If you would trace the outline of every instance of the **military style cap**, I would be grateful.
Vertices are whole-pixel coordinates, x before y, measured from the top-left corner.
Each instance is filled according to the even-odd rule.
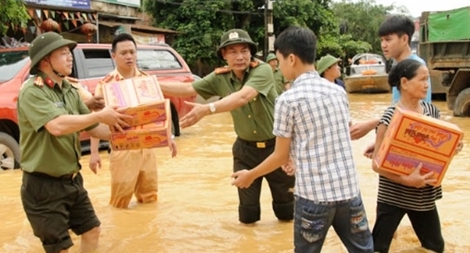
[[[317,63],[317,71],[320,76],[323,72],[336,63],[341,61],[341,59],[337,58],[334,57],[328,54],[328,55],[322,57]]]
[[[257,44],[253,42],[247,32],[241,29],[232,29],[222,35],[220,44],[217,50],[217,55],[221,58],[223,58],[221,53],[221,49],[227,46],[235,44],[239,44],[246,43],[250,46],[250,50],[253,57],[256,53],[257,49]]]
[[[268,62],[272,60],[277,59],[276,55],[273,53],[269,53],[267,57],[266,58],[266,62]]]
[[[36,74],[38,71],[38,63],[45,57],[57,49],[62,47],[67,46],[72,50],[76,47],[77,43],[74,41],[65,39],[60,35],[54,32],[49,32],[42,34],[37,37],[31,42],[29,50],[29,54],[31,61],[30,74]]]

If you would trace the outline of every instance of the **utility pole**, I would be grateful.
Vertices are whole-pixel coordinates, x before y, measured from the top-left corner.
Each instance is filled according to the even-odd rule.
[[[274,40],[273,17],[273,2],[275,1],[269,0],[265,0],[264,16],[265,22],[265,37],[264,42],[263,59],[267,59],[266,58],[270,51],[274,51]]]

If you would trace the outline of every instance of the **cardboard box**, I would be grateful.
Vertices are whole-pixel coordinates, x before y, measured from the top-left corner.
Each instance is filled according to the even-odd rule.
[[[170,103],[169,99],[165,99],[163,104],[165,105],[166,116],[164,120],[154,121],[150,123],[137,126],[133,126],[125,129],[125,133],[118,132],[112,131],[110,138],[110,140],[113,150],[120,150],[139,149],[161,147],[169,145],[169,141],[172,135],[171,127],[172,125],[171,116]]]
[[[167,117],[167,109],[165,104],[165,100],[157,80],[155,76],[144,76],[108,83],[103,85],[103,93],[106,106],[107,105],[116,106],[125,114],[133,116],[133,119],[127,121],[128,124],[132,126],[137,126],[158,121],[165,121]]]
[[[113,150],[123,150],[142,149],[162,147],[169,146],[172,134],[171,131],[171,116],[166,120],[134,127],[128,129],[123,133],[117,132],[111,133],[110,140],[111,145]]]
[[[422,115],[412,112],[396,108],[395,112],[376,157],[375,163],[384,170],[401,175],[408,175],[421,162],[423,165],[420,173],[424,174],[433,171],[434,177],[437,181],[435,185],[440,185],[454,154],[456,148],[463,137],[463,132],[454,124]]]

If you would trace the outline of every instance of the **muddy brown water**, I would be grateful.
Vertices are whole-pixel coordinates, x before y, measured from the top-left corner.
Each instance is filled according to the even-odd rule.
[[[262,218],[254,227],[241,226],[238,221],[237,208],[238,201],[235,187],[231,186],[231,173],[232,167],[231,146],[235,136],[230,115],[225,113],[209,116],[194,126],[183,130],[181,136],[177,138],[178,154],[177,158],[171,158],[167,148],[158,149],[159,194],[157,203],[140,205],[133,199],[129,209],[115,209],[108,205],[110,193],[110,178],[107,153],[102,151],[103,167],[96,176],[88,168],[88,156],[82,157],[83,171],[86,186],[102,225],[102,230],[98,252],[157,252],[168,253],[191,252],[256,253],[261,252],[280,253],[293,251],[293,234],[292,223],[279,223],[272,212],[270,194],[265,184],[262,195]],[[470,153],[470,118],[454,118],[443,102],[434,102],[441,110],[442,118],[460,126],[465,131],[465,146],[461,153],[454,158],[443,182],[444,198],[437,202],[448,253],[470,252],[470,164],[468,160]],[[0,171],[0,216],[2,221],[0,227],[0,252],[43,252],[40,241],[34,236],[23,211],[19,195],[21,171]],[[361,155],[365,146],[374,141],[376,134],[372,132],[363,138],[353,142],[355,159],[360,177],[360,185],[370,225],[374,223],[378,177],[371,169],[371,161]],[[390,102],[390,94],[349,94],[352,118],[356,121],[379,117]],[[406,253],[423,252],[406,216],[399,227],[397,238],[392,241],[391,252]],[[347,252],[332,229],[328,233],[322,252],[332,253]],[[74,245],[69,252],[79,252],[80,237],[73,235]]]

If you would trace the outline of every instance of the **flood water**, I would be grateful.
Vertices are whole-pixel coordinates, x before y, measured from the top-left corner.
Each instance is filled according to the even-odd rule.
[[[158,149],[159,194],[157,204],[137,204],[134,198],[129,209],[115,209],[108,205],[110,194],[110,176],[106,151],[101,152],[103,167],[96,176],[88,168],[88,156],[82,157],[83,173],[86,187],[102,224],[99,252],[125,253],[130,252],[167,252],[171,253],[192,252],[254,253],[263,252],[276,253],[293,252],[293,232],[292,223],[279,223],[271,211],[271,200],[268,186],[264,185],[262,196],[262,218],[254,227],[248,227],[238,224],[238,199],[235,187],[230,185],[232,168],[231,147],[235,138],[230,115],[226,113],[209,116],[194,126],[183,130],[181,136],[177,138],[178,154],[177,158],[171,158],[167,148]],[[454,118],[443,102],[434,102],[441,110],[442,118],[458,125],[465,131],[465,147],[454,159],[443,181],[444,198],[437,202],[441,220],[443,233],[446,243],[446,252],[453,253],[470,252],[470,166],[468,160],[470,153],[470,118]],[[0,171],[0,215],[2,222],[0,228],[0,252],[43,252],[40,241],[34,236],[22,208],[19,193],[22,172],[17,171]],[[361,155],[366,145],[375,140],[375,133],[371,132],[362,139],[353,142],[355,159],[359,174],[362,194],[371,228],[374,222],[378,179],[376,174],[371,170],[371,161]],[[359,121],[379,117],[390,102],[390,94],[349,94],[353,121]],[[423,252],[406,216],[399,227],[397,237],[392,243],[391,252],[406,253]],[[346,252],[332,228],[328,234],[322,252],[333,253]],[[69,252],[79,252],[80,237],[73,235],[74,245]]]

